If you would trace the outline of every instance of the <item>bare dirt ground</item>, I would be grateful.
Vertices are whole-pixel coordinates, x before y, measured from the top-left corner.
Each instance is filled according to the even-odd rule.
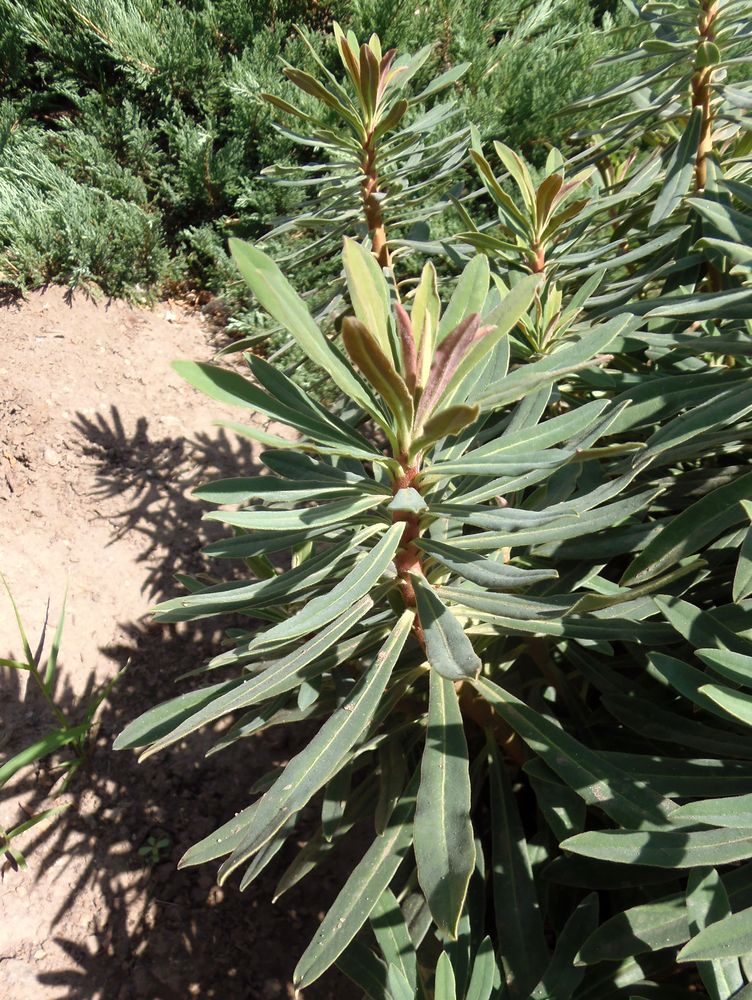
[[[177,593],[174,573],[201,568],[200,546],[208,538],[201,505],[190,499],[190,487],[207,479],[249,470],[255,459],[251,448],[212,426],[212,420],[232,415],[183,384],[168,366],[176,356],[208,361],[213,352],[212,335],[199,316],[166,304],[148,312],[120,303],[95,303],[78,294],[70,304],[60,289],[51,289],[0,310],[0,565],[35,642],[50,602],[49,641],[67,586],[68,612],[62,647],[59,698],[74,715],[91,689],[123,671],[103,709],[89,756],[67,795],[71,807],[53,822],[34,829],[19,845],[30,860],[26,873],[4,863],[0,880],[0,1000],[186,1000],[191,997],[270,1000],[291,995],[290,973],[340,882],[336,869],[270,905],[275,880],[294,855],[293,843],[246,893],[214,885],[214,868],[175,870],[182,852],[249,803],[249,788],[262,774],[294,753],[299,734],[273,730],[204,761],[205,736],[138,764],[132,754],[111,752],[113,736],[144,709],[177,693],[173,681],[218,648],[220,633],[212,627],[154,627],[145,613],[157,598]],[[0,761],[43,735],[49,727],[45,707],[16,675],[0,672]],[[54,778],[42,768],[0,790],[0,824],[8,829],[45,804]],[[11,609],[5,595],[0,595],[0,657],[21,655]],[[312,999],[354,996],[353,988],[333,974],[305,993]],[[153,864],[138,851],[153,836],[168,843]]]

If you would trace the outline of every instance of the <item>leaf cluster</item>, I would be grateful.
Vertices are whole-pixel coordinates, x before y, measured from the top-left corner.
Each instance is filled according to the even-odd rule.
[[[410,275],[408,256],[381,266],[374,227],[370,245],[348,238],[341,257],[347,289],[338,323],[320,325],[275,261],[258,246],[233,241],[234,261],[260,307],[334,384],[341,401],[325,407],[273,363],[246,354],[248,370],[178,362],[180,374],[213,399],[245,409],[252,420],[230,425],[262,446],[263,475],[205,484],[196,493],[234,533],[206,549],[209,557],[245,561],[243,579],[184,579],[186,592],[155,609],[159,621],[179,622],[234,613],[247,619],[204,669],[208,684],[151,709],[121,734],[116,745],[152,754],[222,720],[211,754],[273,726],[319,719],[319,731],[290,761],[255,784],[249,806],[187,852],[183,865],[221,860],[221,881],[239,871],[242,889],[286,850],[301,812],[317,810],[320,826],[280,874],[278,896],[326,863],[357,830],[369,843],[295,970],[296,984],[305,988],[335,963],[373,1000],[629,998],[742,998],[752,991],[752,845],[749,783],[752,778],[752,515],[750,346],[752,334],[752,191],[748,80],[725,83],[748,60],[737,43],[752,13],[748,0],[682,5],[648,1],[637,11],[658,42],[622,53],[626,64],[661,54],[650,83],[613,89],[589,99],[598,107],[631,97],[638,111],[616,109],[587,147],[568,157],[552,151],[540,172],[507,144],[496,144],[497,168],[473,135],[470,152],[489,201],[460,205],[467,228],[453,239],[422,243],[432,256]],[[259,428],[254,413],[295,430],[294,438]]]

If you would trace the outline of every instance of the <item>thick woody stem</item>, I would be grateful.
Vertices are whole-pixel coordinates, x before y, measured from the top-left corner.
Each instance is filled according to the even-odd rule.
[[[369,231],[371,235],[373,252],[377,259],[380,267],[385,268],[391,265],[390,255],[388,249],[386,233],[378,197],[379,191],[379,182],[376,167],[376,151],[372,133],[369,133],[363,149],[364,156],[361,164],[364,176],[362,184],[362,202]]]
[[[712,135],[713,117],[711,104],[712,90],[711,86],[713,66],[707,66],[697,69],[692,79],[692,107],[702,109],[702,123],[695,165],[695,189],[698,193],[704,190],[707,180],[707,160],[713,149]],[[700,44],[714,41],[713,27],[718,11],[718,0],[705,0],[698,27]]]

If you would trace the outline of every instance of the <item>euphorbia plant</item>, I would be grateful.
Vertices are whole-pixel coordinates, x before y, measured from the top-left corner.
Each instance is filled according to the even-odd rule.
[[[749,385],[749,168],[739,92],[711,74],[713,121],[724,123],[726,163],[702,146],[693,88],[706,43],[662,37],[689,20],[661,2],[642,11],[661,43],[679,54],[656,72],[672,80],[653,110],[672,119],[663,147],[604,166],[581,184],[590,202],[553,227],[552,199],[578,169],[553,154],[540,185],[509,149],[501,157],[519,189],[511,204],[478,148],[474,157],[502,211],[498,222],[463,236],[462,255],[488,235],[491,258],[473,256],[448,293],[430,264],[396,284],[377,247],[346,241],[342,257],[348,300],[336,343],[327,339],[275,264],[260,249],[235,242],[233,256],[259,302],[336,386],[341,404],[327,409],[262,358],[247,356],[251,376],[182,361],[177,368],[197,388],[293,429],[295,440],[249,424],[229,425],[260,443],[266,475],[207,484],[196,495],[223,508],[207,515],[233,527],[235,535],[207,546],[210,557],[238,559],[245,578],[229,583],[183,578],[189,593],[157,608],[160,621],[175,622],[235,612],[247,620],[206,668],[223,679],[153,709],[123,732],[117,744],[151,753],[229,715],[212,753],[268,727],[308,719],[325,719],[319,733],[284,767],[256,782],[254,803],[186,853],[184,865],[223,858],[221,880],[244,865],[243,889],[279,854],[303,809],[320,806],[321,824],[280,877],[278,896],[326,861],[356,826],[373,838],[296,969],[296,983],[306,987],[335,961],[373,1000],[591,1000],[697,996],[700,979],[712,1000],[749,995],[745,930],[752,922],[752,848],[749,682],[752,645],[749,623],[752,394]],[[713,22],[728,33],[744,4],[733,2]],[[640,112],[615,125],[617,138],[643,122]],[[681,956],[700,960],[697,968],[676,965],[677,947],[689,941]],[[707,169],[703,188],[695,169],[701,152]],[[602,147],[579,160],[598,161]]]
[[[462,715],[476,721],[480,774],[485,773],[484,728],[505,745],[513,727],[556,771],[573,750],[549,721],[497,687],[491,679],[528,651],[528,641],[542,633],[586,641],[632,635],[633,625],[612,612],[620,603],[641,617],[640,596],[625,589],[606,596],[582,570],[559,586],[558,573],[536,550],[640,516],[655,491],[629,492],[640,463],[617,464],[624,447],[597,448],[623,408],[598,399],[540,422],[554,387],[609,359],[603,352],[636,325],[625,316],[590,328],[546,357],[509,372],[509,332],[531,303],[539,278],[529,275],[505,295],[489,287],[489,263],[480,255],[467,266],[443,310],[431,265],[427,265],[407,311],[368,250],[349,240],[343,254],[353,312],[343,323],[344,354],[324,337],[276,265],[258,249],[236,242],[235,261],[261,303],[360,410],[361,422],[348,422],[318,404],[260,358],[246,357],[254,380],[208,365],[178,362],[180,374],[218,400],[247,407],[299,432],[294,442],[246,424],[230,425],[266,446],[261,459],[273,475],[211,483],[196,492],[205,501],[253,506],[208,515],[236,528],[236,536],[209,546],[210,555],[248,559],[257,581],[192,585],[190,593],[158,607],[158,620],[173,622],[236,611],[265,622],[236,638],[236,647],[211,661],[208,670],[230,667],[240,675],[178,697],[133,722],[118,740],[118,747],[146,747],[147,755],[230,713],[236,718],[215,749],[287,719],[329,716],[321,731],[248,809],[186,854],[185,865],[225,856],[220,878],[245,865],[243,888],[273,858],[292,831],[296,815],[324,788],[321,852],[353,825],[346,789],[372,757],[378,767],[358,783],[356,816],[369,806],[362,787],[372,788],[377,836],[297,968],[298,984],[309,983],[341,956],[390,884],[409,850],[428,917],[450,940],[460,933],[469,883],[480,858],[471,820],[472,781]],[[635,809],[662,810],[659,798],[637,791]],[[279,571],[272,560],[287,550],[293,557]],[[613,816],[623,823],[630,809],[614,806]],[[539,747],[541,726],[552,742]],[[525,759],[517,743],[512,758]]]

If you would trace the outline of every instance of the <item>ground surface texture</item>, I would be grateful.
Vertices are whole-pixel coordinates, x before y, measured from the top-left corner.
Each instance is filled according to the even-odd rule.
[[[0,563],[34,643],[40,636],[49,600],[48,644],[67,588],[68,612],[62,646],[59,697],[74,716],[90,689],[123,672],[102,712],[89,758],[66,797],[71,806],[60,818],[31,832],[21,844],[30,862],[26,872],[4,865],[0,879],[0,1000],[187,1000],[191,997],[254,1000],[291,996],[290,973],[338,886],[343,864],[270,905],[275,880],[296,852],[294,842],[246,893],[214,884],[214,867],[175,871],[181,853],[249,803],[252,783],[295,751],[300,734],[274,730],[205,761],[211,733],[138,764],[133,754],[111,752],[112,738],[142,710],[204,680],[173,682],[218,649],[220,634],[211,626],[156,627],[145,614],[157,599],[177,593],[174,573],[201,569],[200,547],[209,527],[189,490],[200,481],[252,470],[253,450],[212,425],[213,419],[238,416],[199,396],[169,369],[172,358],[209,359],[217,345],[200,316],[169,304],[148,310],[76,296],[71,303],[58,288],[0,308]],[[0,761],[45,734],[49,727],[45,706],[6,670],[0,677]],[[45,805],[54,777],[42,769],[0,790],[0,823],[8,829]],[[9,602],[0,597],[0,657],[19,657],[20,650]],[[353,988],[333,975],[305,992],[312,999],[355,996]],[[138,852],[151,838],[168,843],[152,863]]]

